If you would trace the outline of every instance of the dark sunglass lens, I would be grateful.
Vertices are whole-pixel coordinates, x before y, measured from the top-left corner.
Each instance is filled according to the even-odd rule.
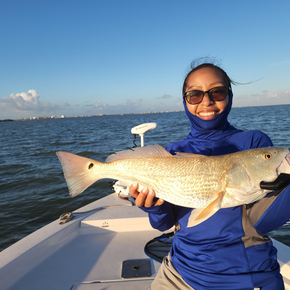
[[[224,100],[227,94],[227,89],[223,87],[219,87],[221,88],[215,88],[211,91],[211,95],[212,99],[216,101],[220,101]]]
[[[196,104],[200,102],[203,96],[203,92],[198,90],[193,90],[186,93],[186,98],[188,102],[188,103],[192,104]]]

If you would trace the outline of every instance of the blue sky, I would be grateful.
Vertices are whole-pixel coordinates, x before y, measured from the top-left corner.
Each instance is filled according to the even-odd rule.
[[[176,110],[182,109],[181,89],[184,77],[192,60],[199,57],[214,57],[234,81],[251,84],[234,86],[234,106],[243,106],[281,104],[290,104],[290,23],[289,19],[290,1],[246,0],[242,1],[188,0],[59,0],[1,0],[0,5],[0,119],[53,115],[63,115],[67,116]]]

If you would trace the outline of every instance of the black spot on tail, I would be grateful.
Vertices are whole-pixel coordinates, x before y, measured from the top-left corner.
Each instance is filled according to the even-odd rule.
[[[88,169],[90,169],[95,165],[92,163],[90,163],[88,167]]]

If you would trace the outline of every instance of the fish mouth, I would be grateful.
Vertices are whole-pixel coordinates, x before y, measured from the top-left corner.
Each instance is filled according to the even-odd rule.
[[[290,165],[290,151],[286,156],[285,158],[288,163],[289,167]]]
[[[279,175],[281,173],[285,173],[290,174],[290,151],[285,157],[278,168],[277,169],[277,174]]]

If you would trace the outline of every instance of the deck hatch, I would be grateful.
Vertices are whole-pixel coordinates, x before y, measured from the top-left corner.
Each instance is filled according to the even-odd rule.
[[[126,260],[122,262],[122,275],[121,273],[122,278],[133,278],[150,277],[151,275],[151,264],[149,259],[135,259],[133,260]]]

